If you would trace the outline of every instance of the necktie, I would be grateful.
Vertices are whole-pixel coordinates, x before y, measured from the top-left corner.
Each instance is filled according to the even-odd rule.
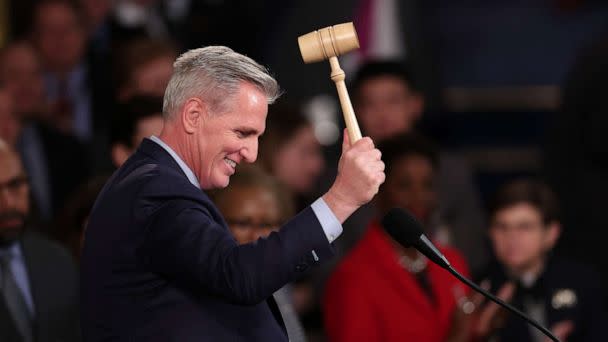
[[[32,342],[33,340],[32,323],[30,315],[25,301],[23,295],[16,282],[10,267],[10,262],[12,258],[12,254],[6,254],[1,256],[0,257],[0,272],[2,276],[0,283],[0,291],[1,291],[8,309],[11,314],[17,328],[22,337],[24,342]]]

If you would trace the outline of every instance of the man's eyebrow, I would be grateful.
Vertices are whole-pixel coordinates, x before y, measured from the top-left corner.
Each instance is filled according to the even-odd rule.
[[[250,127],[237,127],[236,130],[241,132],[245,135],[256,135],[260,133],[260,131]]]

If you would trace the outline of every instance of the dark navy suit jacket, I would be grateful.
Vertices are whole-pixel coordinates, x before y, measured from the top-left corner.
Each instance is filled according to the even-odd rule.
[[[82,309],[81,316],[84,341],[287,341],[282,320],[273,313],[274,302],[266,300],[277,290],[311,266],[331,256],[333,251],[313,210],[309,207],[285,224],[280,231],[254,243],[238,246],[219,211],[203,191],[191,184],[177,163],[160,145],[146,138],[135,154],[113,175],[99,195],[89,218],[82,257],[81,290]]]

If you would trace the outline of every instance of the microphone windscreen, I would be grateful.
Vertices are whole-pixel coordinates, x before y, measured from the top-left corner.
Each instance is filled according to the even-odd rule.
[[[422,225],[410,214],[404,210],[399,208],[393,208],[384,216],[381,223],[389,236],[404,247],[413,247],[418,245],[420,238],[423,233]]]

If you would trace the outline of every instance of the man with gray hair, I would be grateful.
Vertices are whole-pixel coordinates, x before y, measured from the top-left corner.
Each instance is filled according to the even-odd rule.
[[[228,48],[211,46],[186,52],[174,63],[174,72],[165,93],[163,109],[164,127],[160,136],[144,140],[138,150],[110,179],[100,194],[89,217],[82,257],[82,329],[86,341],[288,341],[288,335],[271,294],[307,270],[331,257],[333,253],[331,244],[342,232],[342,222],[358,208],[371,200],[384,180],[384,165],[370,138],[364,138],[350,145],[346,133],[336,179],[327,193],[282,226],[280,230],[249,244],[238,245],[232,236],[222,215],[205,193],[209,189],[226,187],[240,163],[252,163],[257,159],[258,138],[264,131],[268,106],[281,94],[278,85],[265,68]]]

